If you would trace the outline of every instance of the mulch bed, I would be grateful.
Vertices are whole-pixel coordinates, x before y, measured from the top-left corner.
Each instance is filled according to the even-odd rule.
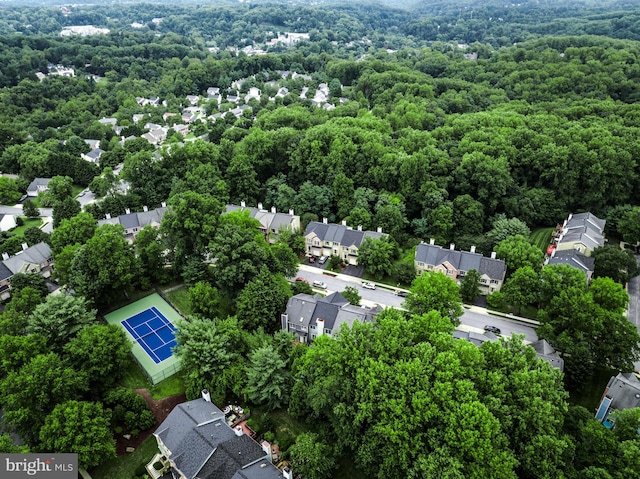
[[[140,432],[137,437],[132,437],[127,440],[121,435],[117,436],[116,449],[118,455],[126,454],[126,448],[131,447],[136,448],[148,438],[166,418],[176,405],[186,401],[186,397],[185,393],[176,394],[159,400],[154,400],[146,389],[135,389],[134,391],[145,399],[156,419],[154,426],[145,431]]]

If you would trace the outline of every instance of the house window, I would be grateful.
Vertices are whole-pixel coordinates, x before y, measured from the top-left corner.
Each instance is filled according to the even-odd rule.
[[[325,334],[329,335],[331,334],[331,330],[329,329],[325,329],[324,332]]]
[[[481,282],[483,284],[487,284],[487,280],[485,279],[481,279],[480,283]]]
[[[338,250],[336,249],[334,249],[334,254],[337,255],[338,255]]]
[[[433,265],[427,265],[427,269],[429,270],[433,269]]]
[[[493,284],[498,284],[498,280],[490,280],[490,283]]]
[[[422,262],[418,262],[418,267],[424,267],[424,263]]]
[[[464,271],[459,271],[458,274],[459,276],[463,276],[467,273]]]
[[[452,275],[453,273],[453,271],[448,269],[447,271],[447,275]]]

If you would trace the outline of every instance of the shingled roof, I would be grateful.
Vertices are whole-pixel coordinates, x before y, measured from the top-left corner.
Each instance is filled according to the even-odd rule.
[[[504,261],[499,259],[485,257],[479,253],[475,253],[442,248],[441,246],[422,243],[416,246],[415,260],[423,264],[436,266],[444,263],[448,263],[459,271],[463,271],[467,272],[474,269],[482,275],[487,275],[490,279],[499,280],[503,280],[506,270],[506,265]]]

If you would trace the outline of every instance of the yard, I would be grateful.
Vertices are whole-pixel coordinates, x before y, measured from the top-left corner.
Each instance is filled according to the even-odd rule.
[[[124,374],[123,380],[121,382],[121,386],[132,389],[147,389],[153,399],[158,400],[176,394],[183,393],[185,389],[181,374],[178,373],[160,382],[154,386],[150,383],[136,362],[132,359]]]
[[[150,435],[134,452],[108,460],[99,466],[91,470],[90,473],[93,479],[131,479],[137,471],[139,473],[158,451],[158,446],[154,435]]]
[[[39,227],[42,223],[41,218],[32,218],[22,217],[24,224],[15,228],[11,230],[11,233],[16,236],[22,236],[27,229],[31,227]]]
[[[169,299],[174,306],[182,313],[187,316],[191,315],[193,313],[191,307],[188,295],[188,291],[186,286],[183,285],[171,290],[165,292],[165,294]]]
[[[531,233],[529,237],[531,244],[538,246],[545,254],[550,241],[551,241],[553,232],[555,228],[550,227],[548,228],[539,228],[535,230]]]

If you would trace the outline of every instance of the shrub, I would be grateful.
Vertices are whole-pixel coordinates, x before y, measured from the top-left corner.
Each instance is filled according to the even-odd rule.
[[[505,302],[504,295],[501,291],[497,291],[493,293],[486,296],[487,305],[495,309],[501,309],[505,307]]]
[[[24,221],[22,217],[17,217],[16,220],[16,225],[18,226],[22,226],[24,225]]]

